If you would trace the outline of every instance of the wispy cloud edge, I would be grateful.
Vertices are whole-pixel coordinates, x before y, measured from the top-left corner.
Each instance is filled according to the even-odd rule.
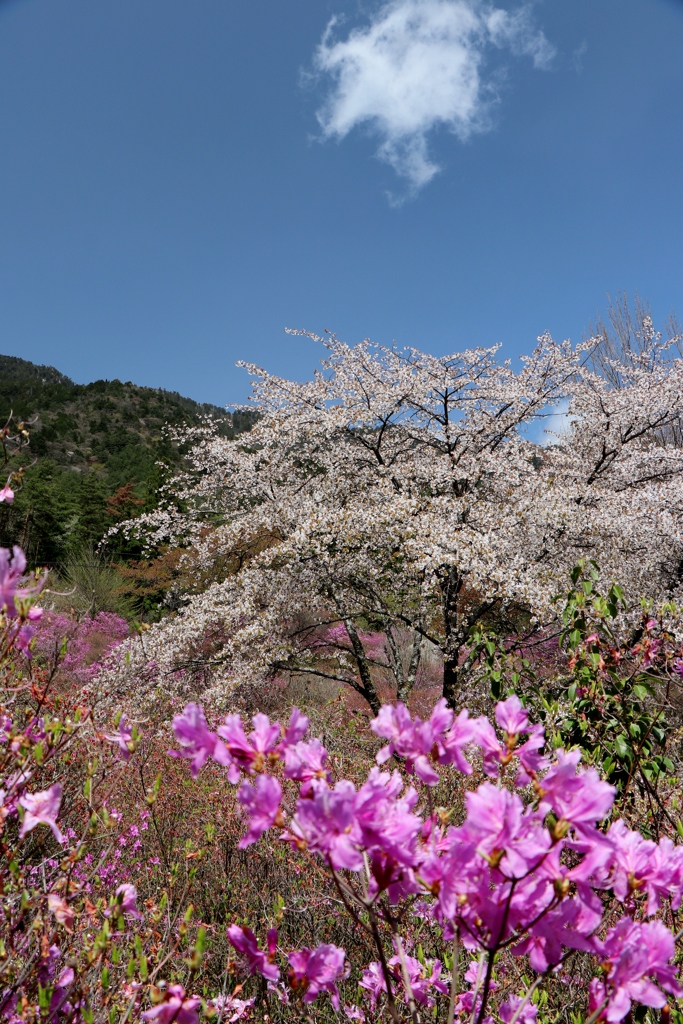
[[[317,115],[324,137],[342,140],[356,127],[365,126],[380,139],[377,154],[405,179],[413,194],[433,179],[441,168],[429,155],[428,136],[435,128],[444,127],[464,140],[491,127],[490,109],[495,93],[493,82],[483,77],[484,54],[491,47],[509,50],[514,56],[529,57],[537,69],[549,69],[556,52],[534,21],[529,3],[510,11],[476,0],[388,0],[365,27],[353,29],[345,39],[334,38],[339,22],[332,18],[314,56],[315,71],[333,78],[333,87]]]

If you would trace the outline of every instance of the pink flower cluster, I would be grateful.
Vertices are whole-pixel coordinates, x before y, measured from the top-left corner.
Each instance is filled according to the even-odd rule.
[[[683,903],[683,849],[665,838],[656,844],[617,821],[605,829],[616,792],[591,768],[581,768],[579,750],[545,755],[543,728],[531,723],[517,696],[497,704],[494,724],[463,711],[457,716],[440,700],[427,721],[412,717],[404,705],[384,706],[371,728],[389,743],[376,755],[380,765],[395,753],[427,788],[435,786],[448,765],[469,776],[474,752],[489,779],[465,794],[465,818],[457,825],[422,806],[417,789],[405,785],[400,773],[373,768],[362,786],[331,777],[325,749],[318,740],[304,740],[309,721],[295,708],[286,727],[257,714],[247,734],[238,715],[229,715],[214,733],[196,704],[174,719],[175,734],[195,774],[210,757],[227,769],[248,823],[242,846],[254,843],[268,828],[279,827],[281,840],[319,857],[340,885],[340,872],[357,873],[359,900],[371,910],[385,892],[391,905],[411,897],[412,911],[441,928],[446,939],[457,936],[465,948],[494,960],[502,949],[526,958],[537,973],[557,968],[573,950],[595,955],[605,966],[590,995],[603,1018],[621,1021],[633,1001],[662,1007],[668,994],[683,995],[670,962],[674,951],[674,936],[660,920],[650,920],[667,901],[674,912]],[[367,965],[361,983],[373,1004],[394,976],[397,990],[412,990],[412,1000],[427,1007],[444,986],[438,961],[427,966],[408,957]],[[322,948],[290,954],[290,986],[312,999],[324,989],[338,1002],[333,985],[343,970],[343,956]],[[275,938],[269,937],[268,952],[259,950],[252,932],[232,926],[228,935],[251,969],[276,984],[280,973],[275,961]],[[604,897],[610,894],[624,916],[608,928]],[[490,970],[480,992],[483,1015],[492,984]],[[289,803],[284,794],[285,779],[298,783],[298,793]],[[511,1008],[510,1020],[532,1012]]]
[[[77,683],[86,684],[93,679],[101,668],[102,660],[129,635],[129,626],[125,619],[110,612],[100,612],[95,617],[76,620],[66,614],[47,611],[44,616],[35,641],[35,651],[50,663],[57,658],[63,641],[67,641],[66,650],[59,662],[60,671],[73,677]]]
[[[199,1017],[198,1010],[201,1005],[201,999],[196,996],[187,996],[182,985],[173,984],[168,986],[164,994],[164,999],[151,1009],[142,1013],[142,1018],[147,1021],[154,1021],[158,1024],[198,1024]]]
[[[371,727],[376,734],[390,742],[380,752],[377,759],[380,765],[396,753],[405,760],[408,773],[415,773],[422,782],[431,787],[439,783],[439,775],[435,765],[455,765],[463,774],[471,774],[472,769],[463,752],[466,748],[476,745],[482,750],[484,773],[496,777],[501,766],[506,766],[511,760],[513,751],[519,762],[519,784],[529,782],[530,775],[547,766],[548,762],[538,753],[544,744],[543,728],[538,725],[530,725],[527,713],[516,696],[496,705],[496,720],[505,737],[504,743],[500,742],[490,721],[485,716],[472,720],[464,709],[456,718],[443,698],[437,702],[428,720],[423,722],[418,718],[413,719],[403,703],[383,706]],[[518,746],[518,738],[523,734],[529,735],[526,742]]]
[[[32,585],[27,585],[25,574],[27,565],[25,556],[21,548],[15,546],[11,554],[8,549],[0,548],[0,612],[9,622],[7,637],[9,643],[24,653],[27,657],[31,657],[30,644],[36,632],[35,625],[42,617],[43,610],[32,604],[44,585],[44,580]]]
[[[332,944],[323,944],[314,949],[305,948],[288,952],[289,969],[287,979],[290,990],[305,1003],[311,1003],[322,993],[327,992],[335,1009],[339,1010],[340,1002],[337,981],[349,974],[345,964],[346,955],[344,950]],[[276,993],[281,1000],[287,1002],[289,997],[286,990],[279,988],[280,970],[275,961],[277,949],[278,931],[273,928],[268,930],[266,950],[261,950],[254,934],[250,929],[233,925],[228,928],[228,938],[241,957],[241,964],[245,973],[262,975],[268,982],[270,990]]]
[[[448,993],[448,984],[442,977],[442,965],[439,960],[427,961],[423,964],[417,958],[407,955],[404,958],[406,970],[413,998],[418,1005],[431,1009],[436,1004],[432,992],[443,994]],[[387,993],[387,985],[381,963],[373,960],[363,972],[359,986],[366,991],[372,1008],[376,1006],[380,993]],[[403,990],[404,1001],[408,1002],[408,995],[402,978],[401,959],[398,954],[388,960],[387,965],[395,988],[399,991]]]

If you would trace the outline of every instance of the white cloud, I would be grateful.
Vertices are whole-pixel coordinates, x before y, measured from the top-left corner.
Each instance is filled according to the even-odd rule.
[[[579,46],[575,50],[572,56],[572,62],[575,72],[580,75],[583,71],[584,65],[584,58],[588,50],[588,44],[584,39]]]
[[[485,17],[486,25],[492,42],[500,48],[509,47],[514,55],[531,57],[535,68],[546,70],[550,67],[556,52],[554,47],[549,42],[542,31],[534,27],[529,6],[526,5],[512,12],[501,9],[491,9]]]
[[[555,51],[542,32],[533,26],[528,4],[512,12],[490,6],[479,0],[391,0],[379,9],[367,27],[353,30],[345,40],[335,40],[336,19],[331,21],[314,57],[316,69],[333,77],[335,85],[318,117],[325,136],[342,139],[357,126],[366,125],[380,138],[378,155],[407,180],[414,191],[428,183],[441,168],[429,157],[427,134],[441,125],[463,139],[490,126],[489,111],[495,92],[492,79],[486,82],[482,75],[484,54],[488,47],[507,48],[515,55],[531,57],[536,68],[548,68]]]

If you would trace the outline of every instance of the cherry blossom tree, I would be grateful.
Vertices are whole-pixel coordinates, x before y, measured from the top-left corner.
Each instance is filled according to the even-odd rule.
[[[400,697],[407,700],[424,644],[441,652],[444,697],[455,708],[471,663],[473,630],[488,625],[510,635],[555,620],[554,598],[569,570],[584,555],[597,560],[607,578],[617,579],[628,596],[666,597],[678,592],[682,574],[681,479],[683,453],[671,434],[683,411],[683,364],[674,343],[649,330],[627,360],[609,359],[612,376],[602,373],[591,358],[600,338],[573,347],[544,335],[519,369],[498,360],[496,349],[474,349],[444,357],[362,343],[351,348],[332,336],[312,339],[326,347],[327,357],[312,380],[297,384],[245,363],[253,378],[252,405],[261,416],[248,437],[226,440],[209,425],[176,435],[189,449],[188,470],[166,485],[161,508],[125,525],[126,532],[144,536],[150,546],[169,543],[185,546],[185,576],[191,580],[181,611],[129,644],[107,676],[115,689],[146,665],[149,685],[206,686],[216,700],[223,700],[237,683],[279,673],[310,672],[352,685],[376,714],[381,704],[376,679],[390,677]],[[556,407],[566,408],[567,429],[543,437],[544,422]]]

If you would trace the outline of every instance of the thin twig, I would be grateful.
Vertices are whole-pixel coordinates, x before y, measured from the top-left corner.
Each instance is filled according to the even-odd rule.
[[[459,986],[459,932],[456,927],[452,949],[452,965],[451,980],[449,1004],[447,1024],[453,1024],[455,1009],[455,1004]]]

